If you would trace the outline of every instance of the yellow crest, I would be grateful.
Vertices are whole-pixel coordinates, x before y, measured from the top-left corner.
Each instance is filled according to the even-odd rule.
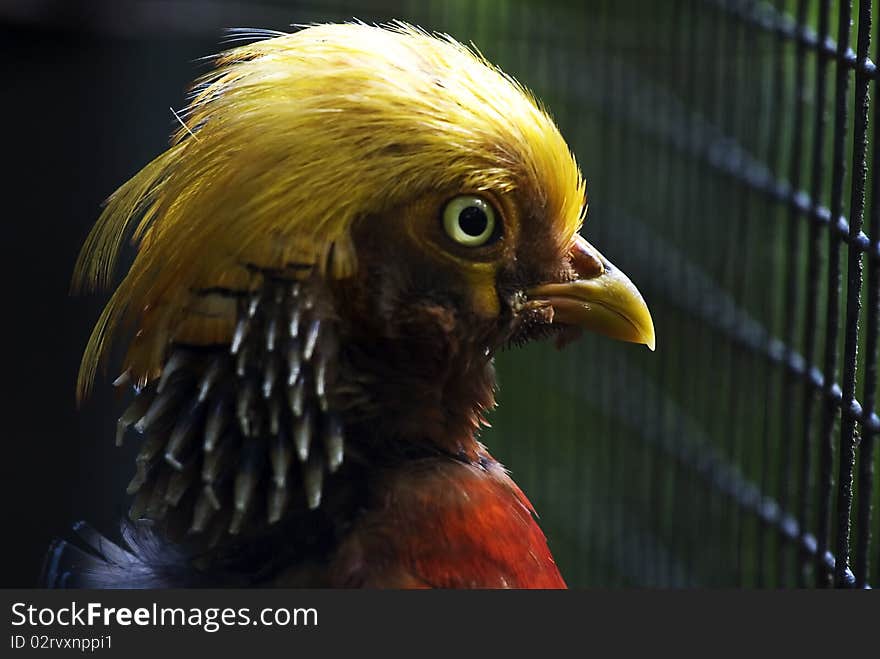
[[[193,292],[219,286],[242,289],[257,285],[249,268],[283,269],[291,263],[316,265],[333,277],[349,277],[357,268],[357,248],[349,238],[352,223],[429,190],[451,185],[503,193],[527,186],[567,241],[580,226],[584,210],[585,186],[572,154],[549,116],[523,87],[468,48],[445,36],[434,36],[401,22],[383,28],[358,23],[318,25],[222,53],[216,69],[198,81],[182,119],[186,124],[173,137],[171,146],[113,194],[87,241],[76,266],[74,289],[108,286],[123,244],[130,239],[137,248],[136,258],[97,323],[84,356],[78,386],[79,396],[86,395],[111,336],[123,322],[137,331],[124,366],[141,382],[158,374],[168,342],[180,337],[193,310]],[[233,321],[223,309],[200,309],[206,334],[220,341]]]

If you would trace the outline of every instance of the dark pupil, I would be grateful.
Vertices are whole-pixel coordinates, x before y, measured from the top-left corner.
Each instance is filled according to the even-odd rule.
[[[481,236],[486,229],[488,220],[484,210],[476,206],[470,206],[463,209],[459,215],[459,224],[462,231],[470,236]]]

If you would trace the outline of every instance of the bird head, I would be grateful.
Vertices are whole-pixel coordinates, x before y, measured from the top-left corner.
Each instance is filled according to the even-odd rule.
[[[401,420],[400,434],[449,434],[449,410],[460,404],[468,428],[492,402],[491,357],[499,347],[560,330],[567,336],[581,328],[654,347],[653,326],[646,305],[632,283],[579,234],[586,210],[586,186],[577,164],[551,117],[526,89],[475,52],[445,36],[434,36],[402,23],[381,27],[358,24],[318,25],[237,48],[219,56],[217,67],[197,82],[170,147],[111,196],[77,263],[76,285],[87,288],[109,284],[122,246],[131,238],[136,256],[97,324],[84,357],[79,386],[81,396],[90,387],[98,361],[121,326],[132,336],[123,368],[140,387],[163,377],[174,345],[239,347],[257,307],[246,304],[250,296],[275,296],[285,323],[299,322],[299,306],[333,332],[320,349],[333,352],[336,376],[350,389],[369,389],[365,409],[384,399],[380,412]],[[304,299],[302,292],[265,293],[281,281],[312,292]],[[430,398],[437,418],[428,410],[415,416],[406,412]]]

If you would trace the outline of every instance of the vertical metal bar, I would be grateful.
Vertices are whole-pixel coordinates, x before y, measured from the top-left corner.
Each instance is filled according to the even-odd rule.
[[[859,447],[858,506],[857,518],[858,530],[855,553],[854,571],[857,587],[864,588],[868,582],[870,566],[872,499],[874,495],[874,457],[876,434],[866,427],[862,431],[861,443]],[[880,337],[880,260],[873,258],[868,260],[866,311],[865,378],[863,405],[863,413],[868,419],[875,411],[878,377],[878,344]],[[875,100],[873,111],[873,127],[871,179],[871,212],[870,229],[871,244],[875,249],[880,243],[880,147],[878,143],[880,119],[880,104]],[[862,12],[868,12],[868,39],[870,39],[871,2],[862,4]],[[861,32],[865,18],[860,14],[860,33],[859,60],[863,57],[861,45]],[[875,81],[875,94],[878,87]]]
[[[839,315],[841,278],[840,265],[840,241],[832,231],[833,225],[843,213],[843,188],[846,166],[847,99],[849,78],[849,71],[843,62],[848,47],[852,4],[850,0],[842,0],[839,5],[836,84],[835,89],[835,118],[833,144],[832,185],[830,202],[831,222],[828,227],[828,295],[826,313],[826,332],[824,366],[825,397],[820,438],[820,466],[818,554],[822,562],[830,546],[834,450],[833,434],[835,422],[840,411],[835,384],[838,365]],[[818,583],[821,587],[831,585],[833,576],[825,570],[823,564],[821,572],[817,575]]]
[[[856,68],[854,127],[852,162],[853,169],[849,221],[851,243],[848,252],[846,316],[842,388],[842,409],[850,407],[855,398],[859,320],[861,302],[862,272],[862,252],[855,240],[862,231],[865,199],[867,132],[869,103],[868,94],[869,81],[862,71]],[[839,477],[839,492],[837,504],[837,532],[835,578],[836,587],[853,586],[849,572],[852,492],[856,448],[855,437],[855,417],[851,414],[844,414],[841,423]],[[857,47],[859,61],[865,61],[868,57],[870,42],[871,12],[870,0],[861,0],[860,7],[858,43]],[[849,41],[849,30],[847,38],[839,48],[846,48]]]
[[[810,194],[811,202],[807,257],[805,312],[803,318],[804,337],[803,342],[803,354],[807,364],[814,363],[817,346],[817,336],[820,268],[822,261],[820,238],[821,225],[818,220],[817,210],[821,205],[825,166],[824,148],[827,122],[825,111],[827,99],[827,58],[816,48],[815,102],[816,106],[812,154],[811,155]],[[800,546],[804,546],[811,526],[809,498],[813,495],[813,412],[816,399],[816,390],[808,384],[804,387],[802,413],[803,418],[801,470],[798,518],[801,533]],[[819,11],[819,41],[824,44],[829,32],[830,9],[828,0],[822,0]],[[806,570],[803,563],[798,573],[798,586],[806,586]],[[798,64],[802,66],[804,47],[799,41]],[[806,22],[806,8],[799,17],[798,24],[805,28]]]

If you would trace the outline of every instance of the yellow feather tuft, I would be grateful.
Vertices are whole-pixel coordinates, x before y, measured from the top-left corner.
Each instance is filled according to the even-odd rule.
[[[570,240],[584,218],[585,185],[574,159],[552,120],[528,91],[479,55],[447,36],[435,36],[403,23],[380,27],[357,23],[319,25],[231,50],[219,56],[217,68],[198,81],[170,147],[113,194],[82,250],[74,276],[74,290],[108,286],[126,239],[137,246],[136,258],[97,323],[84,356],[78,386],[80,398],[90,390],[97,364],[121,322],[138,330],[125,365],[141,381],[158,371],[167,344],[185,323],[193,291],[211,287],[244,264],[277,269],[294,262],[317,265],[336,277],[348,277],[356,270],[356,249],[349,232],[353,222],[428,191],[448,186],[502,193],[527,188],[547,219],[557,223],[560,240]]]

